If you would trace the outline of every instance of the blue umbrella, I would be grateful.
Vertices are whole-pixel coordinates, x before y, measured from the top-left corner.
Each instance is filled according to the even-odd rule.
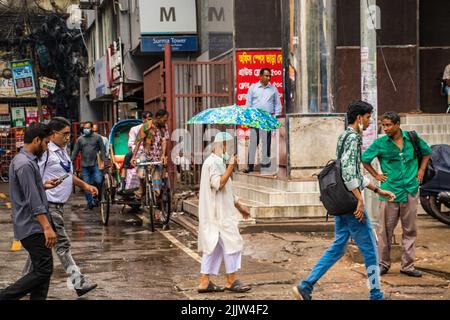
[[[271,114],[263,110],[256,108],[251,108],[234,105],[230,106],[206,109],[193,117],[186,124],[212,124],[235,125],[239,125],[270,131],[279,128],[282,124]]]

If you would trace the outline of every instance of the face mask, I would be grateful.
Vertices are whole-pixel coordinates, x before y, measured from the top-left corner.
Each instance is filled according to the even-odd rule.
[[[226,151],[225,153],[223,153],[222,157],[225,162],[229,161],[231,157],[230,156]]]
[[[86,135],[90,135],[92,131],[90,130],[92,129],[83,129],[83,133]]]
[[[360,133],[363,133],[364,129],[364,127],[362,123],[363,122],[358,122],[358,126]]]

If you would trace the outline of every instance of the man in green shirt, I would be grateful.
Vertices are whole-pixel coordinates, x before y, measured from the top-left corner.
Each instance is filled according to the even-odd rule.
[[[378,248],[380,259],[380,275],[387,274],[391,264],[390,253],[393,232],[400,218],[402,226],[402,247],[403,251],[400,272],[409,276],[420,277],[422,273],[414,268],[415,250],[415,244],[417,232],[416,222],[419,192],[419,185],[422,181],[430,157],[431,149],[424,140],[417,136],[418,146],[423,156],[420,166],[414,147],[408,132],[401,130],[400,125],[400,118],[396,112],[387,112],[381,117],[383,129],[387,135],[377,139],[363,154],[362,161],[365,168],[374,178],[381,182],[381,188],[392,192],[396,196],[394,202],[387,202],[381,196],[379,239]],[[376,157],[380,162],[382,173],[378,173],[371,164]]]

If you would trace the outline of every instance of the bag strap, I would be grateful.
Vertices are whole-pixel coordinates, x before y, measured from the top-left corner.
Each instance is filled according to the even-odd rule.
[[[340,159],[344,150],[345,143],[347,139],[351,134],[352,133],[348,133],[344,138],[341,145],[338,155],[338,159]]]
[[[418,135],[416,131],[408,131],[408,134],[410,138],[413,145],[415,156],[417,158],[422,157],[422,155],[421,151],[419,147]]]
[[[47,148],[46,158],[43,169],[42,174],[42,178],[44,178],[45,170],[47,166],[48,163],[50,150],[48,149]]]

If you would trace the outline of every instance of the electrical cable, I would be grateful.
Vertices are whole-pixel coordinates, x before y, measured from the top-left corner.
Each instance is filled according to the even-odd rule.
[[[395,84],[394,80],[392,76],[385,57],[383,47],[382,49],[380,37],[376,28],[376,24],[371,12],[368,0],[366,0],[366,5],[368,9],[369,14],[372,22],[372,26],[375,28],[375,31],[377,43],[380,47],[380,49],[382,56],[383,61],[389,77],[392,84],[394,88],[394,91],[397,92],[397,88]]]

